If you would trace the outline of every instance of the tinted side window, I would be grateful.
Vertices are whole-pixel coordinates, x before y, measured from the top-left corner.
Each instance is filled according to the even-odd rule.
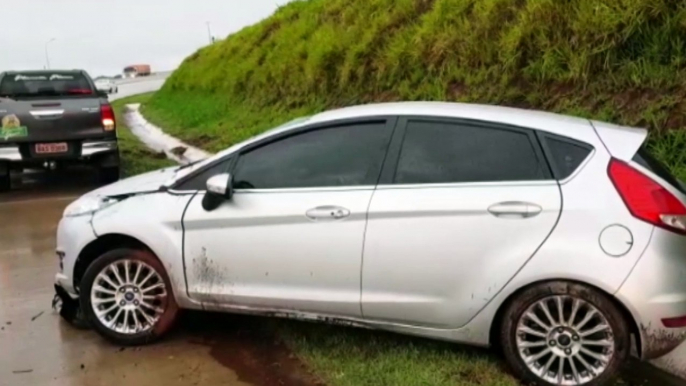
[[[219,174],[227,172],[228,166],[231,162],[231,159],[227,159],[215,164],[204,170],[197,173],[193,176],[188,179],[175,187],[176,190],[198,190],[202,191],[206,190],[206,182],[209,178]]]
[[[592,147],[570,139],[564,139],[546,135],[545,140],[550,154],[549,155],[553,170],[557,179],[560,180],[567,178],[576,170],[592,151]]]
[[[343,126],[316,130],[299,134],[271,143],[242,155],[236,167],[234,182],[237,189],[300,188],[307,187],[324,187],[376,185],[392,131],[384,122]]]
[[[420,121],[409,121],[398,164],[395,180],[396,184],[508,181],[541,180],[548,178],[537,155],[529,136],[525,132],[470,126],[457,123]]]

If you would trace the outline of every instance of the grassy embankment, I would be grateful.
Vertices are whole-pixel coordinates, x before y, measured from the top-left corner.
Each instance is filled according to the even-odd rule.
[[[541,109],[651,129],[651,142],[657,154],[686,179],[685,137],[686,121],[686,3],[667,0],[581,0],[577,1],[537,0],[314,0],[294,2],[279,9],[276,14],[188,57],[163,88],[150,102],[144,111],[149,118],[182,139],[210,150],[217,150],[291,118],[339,106],[378,101],[413,100],[441,100],[486,103]]]
[[[122,176],[130,176],[161,168],[176,164],[161,154],[149,149],[141,142],[135,136],[126,125],[123,117],[125,104],[134,103],[145,103],[153,94],[143,94],[114,101],[112,105],[115,111],[117,123],[117,132],[122,160]]]
[[[667,0],[312,0],[289,3],[269,18],[191,55],[144,107],[145,116],[187,142],[215,151],[292,118],[335,107],[368,102],[406,100],[442,100],[496,104],[539,109],[650,128],[652,149],[682,178],[686,176],[686,3]],[[515,385],[514,381],[500,370],[499,362],[485,354],[457,349],[453,346],[374,333],[329,327],[282,323],[277,327],[296,353],[307,361],[316,373],[333,385]]]

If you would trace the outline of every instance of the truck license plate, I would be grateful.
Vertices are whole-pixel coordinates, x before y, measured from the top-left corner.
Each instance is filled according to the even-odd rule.
[[[47,154],[64,153],[68,151],[68,145],[65,141],[61,143],[39,143],[35,145],[35,152],[38,154]]]

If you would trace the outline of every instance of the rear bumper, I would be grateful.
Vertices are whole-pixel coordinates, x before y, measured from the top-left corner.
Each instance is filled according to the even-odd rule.
[[[56,155],[54,159],[82,160],[86,160],[94,156],[98,156],[104,154],[118,151],[118,144],[116,139],[96,140],[84,140],[79,142],[79,149],[75,154],[65,155]],[[12,144],[7,146],[0,146],[0,161],[5,161],[13,163],[34,162],[38,162],[53,158],[49,157],[31,157],[26,155],[26,152],[22,152],[21,144]]]
[[[665,320],[673,320],[686,315],[686,237],[656,227],[646,250],[628,278],[615,295],[621,301],[625,304],[634,317],[638,326],[641,340],[641,358],[646,359],[654,359],[669,353],[686,340],[686,327],[682,323],[670,328],[665,326]]]

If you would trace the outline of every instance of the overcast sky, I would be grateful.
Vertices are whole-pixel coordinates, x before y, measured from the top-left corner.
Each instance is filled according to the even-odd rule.
[[[209,42],[206,22],[210,22],[212,35],[221,38],[244,27],[255,23],[273,13],[279,4],[286,4],[287,0],[44,0],[0,0],[0,6],[4,8],[0,36],[0,71],[9,70],[42,69],[46,63],[45,52],[46,42],[55,38],[48,46],[51,68],[84,68],[94,77],[101,75],[113,75],[121,72],[126,65],[143,63],[152,65],[153,71],[170,70],[176,67],[184,58]]]

